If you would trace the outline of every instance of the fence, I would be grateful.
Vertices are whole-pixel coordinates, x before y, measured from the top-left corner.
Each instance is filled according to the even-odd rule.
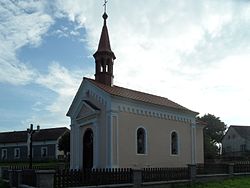
[[[57,170],[54,177],[54,187],[66,187],[78,186],[99,185],[104,185],[117,184],[132,183],[132,169],[127,169],[123,168],[121,169],[84,169],[83,171],[79,170]]]
[[[228,164],[220,163],[219,164],[213,163],[206,163],[204,164],[197,164],[196,168],[197,174],[227,174],[229,169],[229,168]]]
[[[142,172],[142,181],[145,182],[161,181],[165,181],[178,180],[189,179],[189,172],[188,168],[144,168]]]
[[[207,181],[222,178],[229,178],[233,176],[246,175],[250,175],[250,162],[245,163],[225,164],[207,164],[191,165],[187,168],[157,168],[133,169],[95,169],[73,170],[66,169],[60,170],[61,169],[53,170],[26,170],[2,169],[1,172],[2,178],[6,178],[7,176],[4,172],[9,172],[8,176],[10,181],[10,185],[16,185],[23,184],[41,187],[40,185],[46,185],[43,187],[53,187],[58,188],[65,187],[88,186],[108,185],[115,184],[117,188],[121,185],[128,187],[135,185],[138,187],[142,186],[144,187],[164,182],[164,183],[187,183],[193,181]]]
[[[250,162],[248,161],[244,162],[238,162],[234,164],[234,173],[245,173],[250,172]]]

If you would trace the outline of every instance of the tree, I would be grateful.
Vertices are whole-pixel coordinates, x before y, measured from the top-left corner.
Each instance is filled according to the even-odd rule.
[[[64,154],[68,154],[66,153],[70,152],[70,132],[68,131],[66,132],[65,132],[59,140],[58,147],[59,151],[64,151]]]
[[[215,116],[211,114],[206,114],[202,117],[198,117],[197,120],[206,123],[206,125],[203,132],[204,132],[204,158],[207,159],[212,159],[216,158],[219,154],[220,147],[222,138],[225,132],[226,128],[226,124],[220,120],[220,118]]]

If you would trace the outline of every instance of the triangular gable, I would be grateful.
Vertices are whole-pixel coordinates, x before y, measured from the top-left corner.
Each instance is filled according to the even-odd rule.
[[[239,133],[238,135],[238,133],[234,128],[233,126],[230,126],[222,138],[222,141],[226,141],[227,140],[229,135],[230,135],[230,136],[234,134],[238,137],[240,137],[244,139]]]
[[[88,99],[89,91],[93,91],[104,98],[110,97],[109,96],[109,94],[100,88],[96,86],[87,79],[85,78],[83,78],[83,80],[73,100],[72,104],[71,104],[69,109],[66,115],[72,118],[77,116],[75,115],[79,113],[81,106],[82,108],[82,101],[86,99],[87,101]],[[91,105],[90,108],[92,108]]]
[[[94,115],[99,112],[99,108],[97,107],[89,101],[85,100],[83,100],[82,106],[77,116],[76,115],[76,119],[83,118],[93,115]]]

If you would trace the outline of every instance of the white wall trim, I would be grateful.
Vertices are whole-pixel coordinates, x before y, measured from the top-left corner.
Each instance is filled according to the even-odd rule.
[[[154,106],[150,106],[150,104],[146,105],[142,105],[139,103],[131,103],[120,101],[116,101],[116,104],[113,104],[112,108],[114,108],[112,110],[120,112],[132,113],[133,114],[150,117],[154,117],[155,118],[181,122],[190,123],[195,121],[195,116],[197,115],[191,115],[184,112],[183,113],[182,111],[180,116],[180,112],[175,112],[174,110],[152,107]]]
[[[105,124],[106,128],[106,135],[105,133],[106,139],[106,168],[112,168],[112,123],[111,112],[106,112],[106,122],[105,120],[106,126]]]
[[[119,117],[120,116],[116,115],[117,120],[116,124],[117,123],[116,135],[117,145],[117,149],[116,147],[117,153],[117,157],[116,155],[117,159],[117,166],[118,168],[120,163],[119,162]]]
[[[196,164],[196,125],[195,123],[191,123],[190,125],[191,129],[191,162],[192,164]]]
[[[119,156],[118,151],[119,146],[119,142],[118,138],[119,140],[118,123],[118,114],[115,112],[111,112],[110,124],[111,126],[110,125],[111,132],[110,130],[111,138],[111,143],[110,152],[111,150],[110,158],[111,164],[108,166],[111,168],[118,168],[118,160]],[[114,128],[115,128],[113,122],[114,118],[116,121],[116,132],[113,131],[115,131]],[[116,155],[114,155],[114,150],[116,150]],[[114,161],[114,156],[116,159],[116,164]]]

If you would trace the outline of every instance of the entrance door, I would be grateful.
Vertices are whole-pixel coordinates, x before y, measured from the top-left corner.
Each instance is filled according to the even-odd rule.
[[[83,139],[83,168],[92,168],[93,166],[93,133],[92,129],[87,129],[84,134]]]

